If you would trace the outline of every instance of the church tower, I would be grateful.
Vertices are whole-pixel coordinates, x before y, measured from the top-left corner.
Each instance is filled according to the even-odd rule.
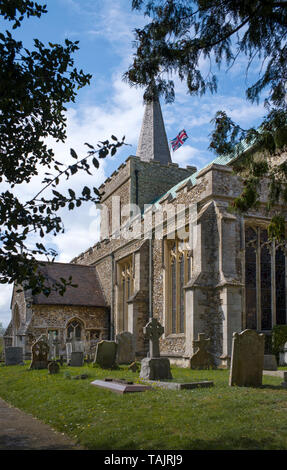
[[[103,210],[101,216],[101,239],[107,239],[128,219],[133,216],[129,214],[128,204],[138,207],[139,211],[143,211],[144,205],[152,203],[156,199],[168,191],[172,187],[192,174],[196,171],[195,167],[180,168],[178,164],[172,163],[160,103],[158,99],[146,103],[142,125],[137,148],[136,156],[130,156],[99,188],[102,193],[101,201]],[[118,220],[114,224],[114,217]]]

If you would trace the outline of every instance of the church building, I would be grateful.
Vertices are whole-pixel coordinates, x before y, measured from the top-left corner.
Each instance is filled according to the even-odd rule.
[[[172,162],[159,101],[146,104],[136,155],[130,157],[101,185],[101,240],[68,263],[55,263],[53,268],[47,265],[48,276],[72,275],[80,287],[70,288],[59,303],[59,296],[31,298],[25,293],[17,294],[15,288],[11,304],[12,319],[6,333],[6,344],[19,345],[20,338],[27,352],[33,338],[54,329],[63,343],[72,329],[88,344],[92,337],[114,339],[119,332],[126,331],[133,332],[138,359],[146,355],[148,346],[143,336],[143,328],[151,317],[156,317],[164,327],[164,333],[160,340],[160,352],[173,363],[185,367],[194,351],[193,343],[202,332],[211,339],[211,351],[217,364],[224,365],[231,354],[233,333],[249,328],[266,334],[267,344],[273,325],[286,324],[287,302],[287,288],[286,244],[268,240],[267,227],[271,215],[266,213],[267,193],[267,181],[262,181],[259,207],[243,215],[229,211],[230,203],[242,192],[242,182],[232,169],[233,157],[218,157],[201,170],[189,165],[185,169]]]

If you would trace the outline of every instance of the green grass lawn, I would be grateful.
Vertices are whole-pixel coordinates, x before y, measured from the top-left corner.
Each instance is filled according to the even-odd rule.
[[[172,368],[173,377],[179,381],[214,380],[214,388],[174,391],[157,388],[143,393],[119,394],[93,386],[89,383],[97,378],[114,377],[137,380],[138,375],[128,371],[124,366],[115,371],[102,370],[91,365],[78,368],[62,367],[58,375],[49,375],[47,370],[30,371],[28,362],[25,366],[0,366],[0,396],[9,403],[37,417],[55,429],[68,435],[88,449],[138,450],[189,449],[205,450],[224,449],[287,449],[287,390],[280,386],[282,378],[263,376],[263,386],[259,388],[228,387],[229,370],[192,371],[188,369]],[[74,376],[85,373],[90,377],[83,380],[68,380],[68,375]]]

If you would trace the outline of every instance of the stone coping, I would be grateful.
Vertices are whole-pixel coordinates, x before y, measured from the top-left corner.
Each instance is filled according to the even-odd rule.
[[[171,390],[182,390],[184,389],[189,390],[199,388],[206,388],[214,386],[213,381],[207,381],[189,382],[185,382],[179,383],[181,382],[165,381],[144,380],[144,383],[147,383],[153,385],[153,386]]]
[[[263,370],[263,375],[267,375],[272,376],[279,377],[283,379],[284,379],[285,382],[287,382],[287,370],[276,370],[278,371]]]

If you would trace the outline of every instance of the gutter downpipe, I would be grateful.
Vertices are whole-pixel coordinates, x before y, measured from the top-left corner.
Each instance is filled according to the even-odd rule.
[[[114,283],[114,263],[115,265],[114,258],[114,253],[111,253],[112,274],[112,281],[111,298],[111,302],[110,321],[110,337],[112,341],[114,338]]]

